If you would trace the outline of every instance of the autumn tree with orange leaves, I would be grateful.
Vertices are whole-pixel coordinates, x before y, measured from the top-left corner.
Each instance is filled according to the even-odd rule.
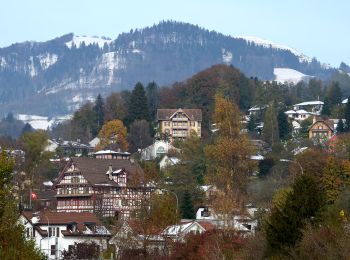
[[[108,148],[106,147],[110,147],[113,149],[118,149],[118,148],[123,151],[127,151],[129,145],[126,138],[127,136],[127,128],[126,128],[121,120],[113,120],[104,124],[98,135],[100,141],[97,147],[98,150]]]

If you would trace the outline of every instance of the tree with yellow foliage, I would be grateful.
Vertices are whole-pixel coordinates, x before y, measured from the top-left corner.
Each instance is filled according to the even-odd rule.
[[[127,136],[127,128],[126,128],[121,120],[113,120],[104,124],[98,135],[100,141],[97,147],[98,150],[103,149],[104,149],[109,146],[110,147],[111,145],[112,149],[119,149],[123,151],[127,151],[128,147],[129,146],[126,138]]]
[[[246,134],[241,132],[241,114],[236,104],[235,104],[222,96],[218,95],[215,98],[215,103],[214,120],[219,129],[218,135],[212,144],[208,145],[205,149],[205,153],[208,164],[208,168],[207,181],[211,184],[215,185],[225,196],[218,196],[221,198],[225,197],[230,198],[230,204],[233,206],[228,210],[226,206],[220,207],[221,199],[213,204],[217,205],[218,209],[221,208],[232,212],[243,205],[243,199],[246,192],[246,186],[248,178],[252,172],[256,164],[249,157],[254,154],[254,150]],[[228,214],[231,212],[220,212],[223,214]]]

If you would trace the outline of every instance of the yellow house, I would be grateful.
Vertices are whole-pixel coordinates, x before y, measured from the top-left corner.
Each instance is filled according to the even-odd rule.
[[[196,133],[200,138],[201,136],[202,110],[198,109],[184,109],[178,108],[180,109],[157,109],[157,119],[159,128],[161,134],[169,137],[171,141],[178,139],[184,139],[188,137],[192,133]]]

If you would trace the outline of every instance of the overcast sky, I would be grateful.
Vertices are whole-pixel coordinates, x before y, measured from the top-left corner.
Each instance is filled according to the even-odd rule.
[[[337,67],[342,60],[350,65],[350,0],[344,0],[224,0],[125,0],[24,0],[0,0],[1,7],[0,24],[0,46],[4,47],[16,42],[20,42],[28,40],[45,41],[70,32],[80,35],[117,37],[119,33],[155,24],[162,20],[173,20],[192,23],[211,30],[234,36],[255,36],[292,47],[311,57],[315,57],[322,62],[328,63]]]

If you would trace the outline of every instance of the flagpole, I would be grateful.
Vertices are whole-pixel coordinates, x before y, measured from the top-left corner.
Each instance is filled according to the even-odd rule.
[[[29,208],[32,209],[32,190],[30,187],[29,199],[30,205],[29,203]]]

